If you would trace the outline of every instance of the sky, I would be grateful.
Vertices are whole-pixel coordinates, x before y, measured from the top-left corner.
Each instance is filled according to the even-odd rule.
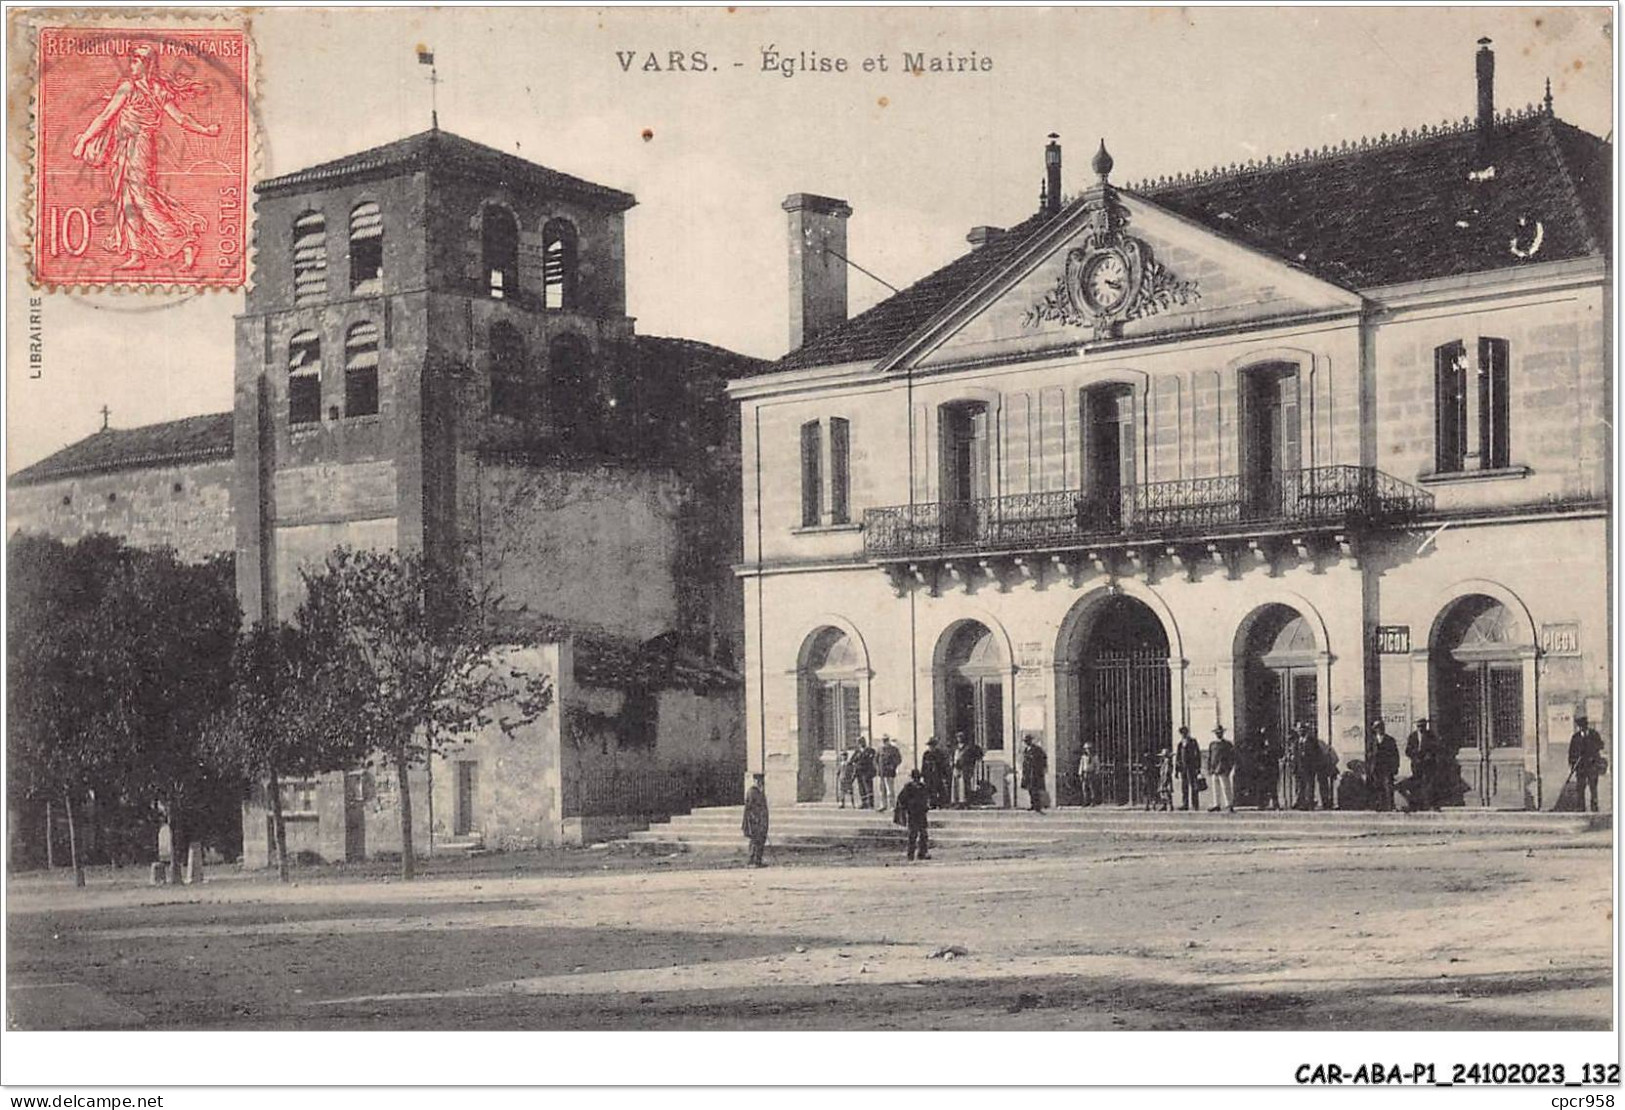
[[[261,9],[251,26],[258,57],[259,179],[425,130],[431,95],[417,45],[435,50],[441,128],[638,196],[627,218],[628,309],[641,333],[692,337],[765,358],[785,353],[787,325],[786,194],[811,191],[848,200],[851,261],[901,288],[962,253],[973,225],[1011,226],[1036,211],[1046,134],[1061,134],[1067,192],[1089,183],[1088,159],[1103,138],[1113,154],[1116,184],[1460,119],[1475,110],[1474,50],[1481,35],[1494,39],[1498,108],[1538,102],[1550,77],[1558,116],[1593,133],[1612,137],[1612,28],[1609,8],[1332,8],[490,9],[451,7],[435,9]],[[233,315],[242,310],[242,294],[46,293],[38,310],[45,365],[38,379],[18,372],[28,336],[23,251],[8,251],[7,473],[97,430],[105,404],[118,428],[230,408]],[[914,75],[903,71],[903,54],[969,59],[988,69]],[[890,294],[885,286],[855,271],[848,284],[853,315]],[[7,172],[13,199],[24,177],[13,142]],[[14,245],[26,239],[15,200],[6,207]],[[818,70],[816,60],[846,60],[845,72]]]

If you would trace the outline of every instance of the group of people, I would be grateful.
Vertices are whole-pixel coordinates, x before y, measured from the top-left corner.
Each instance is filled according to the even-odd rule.
[[[1178,779],[1180,810],[1200,810],[1202,794],[1211,788],[1214,796],[1208,812],[1234,812],[1238,775],[1260,809],[1281,809],[1280,786],[1283,777],[1294,786],[1292,808],[1308,809],[1335,808],[1340,759],[1330,742],[1319,740],[1308,722],[1297,723],[1282,746],[1266,726],[1238,745],[1229,740],[1222,724],[1214,727],[1206,752],[1187,726],[1180,726],[1177,744],[1149,752],[1144,765],[1146,808],[1173,809],[1174,781]],[[839,806],[875,809],[875,779],[880,781],[880,809],[892,809],[894,820],[908,829],[907,860],[929,859],[929,812],[936,808],[969,806],[978,799],[977,773],[985,753],[974,741],[958,735],[946,749],[933,735],[917,768],[899,791],[895,785],[903,754],[888,735],[875,750],[861,738],[856,748],[839,756]],[[1435,809],[1460,802],[1466,790],[1454,750],[1442,741],[1426,718],[1419,718],[1403,746],[1412,774],[1400,783],[1400,746],[1381,719],[1373,721],[1360,774],[1367,806],[1377,810],[1394,810],[1396,791],[1405,795],[1411,809]],[[1598,780],[1608,769],[1601,735],[1577,714],[1568,752],[1570,775],[1581,808],[1598,809]],[[745,798],[742,831],[750,845],[749,866],[761,866],[770,823],[762,773],[755,775]],[[1042,814],[1047,804],[1048,755],[1031,734],[1023,737],[1020,785],[1028,794],[1031,809]],[[1102,767],[1091,741],[1084,742],[1077,768],[1084,806],[1102,802]]]

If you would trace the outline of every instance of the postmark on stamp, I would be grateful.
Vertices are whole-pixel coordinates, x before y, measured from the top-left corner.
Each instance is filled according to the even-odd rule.
[[[36,285],[90,288],[114,286],[238,287],[246,282],[252,140],[250,37],[243,27],[203,24],[192,26],[42,26],[37,31],[32,164],[30,275]]]

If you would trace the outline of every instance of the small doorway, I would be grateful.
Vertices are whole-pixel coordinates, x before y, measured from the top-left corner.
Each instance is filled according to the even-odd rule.
[[[946,541],[964,542],[978,538],[981,523],[988,514],[987,500],[990,496],[991,419],[988,405],[982,402],[965,402],[946,406],[942,409],[941,474],[943,525]]]
[[[1267,795],[1253,758],[1266,737],[1284,757],[1292,730],[1300,723],[1308,724],[1319,738],[1319,646],[1309,621],[1291,606],[1275,604],[1256,611],[1244,622],[1238,672],[1243,685],[1237,747],[1244,757],[1237,776],[1237,802],[1243,805],[1257,805]],[[1296,783],[1283,757],[1277,768],[1277,794],[1283,807],[1296,804]]]
[[[1296,501],[1297,480],[1302,463],[1298,366],[1282,363],[1253,368],[1244,373],[1241,380],[1241,493],[1245,509],[1250,519],[1274,519],[1288,514]]]
[[[1125,515],[1123,503],[1125,490],[1132,490],[1136,482],[1135,455],[1134,400],[1132,387],[1123,383],[1093,387],[1085,390],[1082,397],[1085,500],[1080,507],[1080,527],[1107,530],[1122,526]]]
[[[869,674],[860,644],[838,627],[825,627],[812,636],[804,648],[798,677],[800,742],[797,800],[815,801],[835,798],[838,753],[855,747],[862,730],[861,684]]]
[[[1524,744],[1524,658],[1527,640],[1507,607],[1492,598],[1478,594],[1456,603],[1441,620],[1430,655],[1434,727],[1447,749],[1454,749],[1466,789],[1465,804],[1487,808],[1523,808],[1525,804]]]
[[[966,621],[951,635],[944,661],[945,704],[946,708],[945,739],[950,741],[957,737],[973,740],[988,754],[1005,751],[1005,681],[1008,664],[994,634],[985,626],[975,621]]]
[[[461,761],[456,763],[455,794],[453,820],[453,836],[468,837],[475,830],[475,804],[478,764],[474,761]]]

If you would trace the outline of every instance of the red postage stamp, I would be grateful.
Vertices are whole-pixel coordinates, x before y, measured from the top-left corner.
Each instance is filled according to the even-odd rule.
[[[38,34],[34,130],[31,265],[33,281],[38,285],[236,287],[246,282],[251,128],[249,36],[243,28],[204,26],[194,27],[40,27]]]

